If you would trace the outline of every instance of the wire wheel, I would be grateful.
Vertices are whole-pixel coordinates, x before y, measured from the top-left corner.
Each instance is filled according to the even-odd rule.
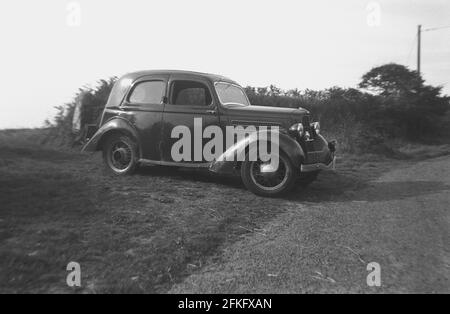
[[[290,161],[284,153],[280,153],[277,167],[272,166],[270,162],[254,161],[248,161],[243,163],[241,167],[241,177],[246,187],[255,194],[263,196],[278,196],[287,192],[292,188],[296,178],[296,174],[295,169]]]
[[[251,162],[250,171],[251,178],[255,185],[264,190],[272,191],[280,188],[287,181],[288,177],[288,171],[285,163],[280,157],[278,168],[274,171],[263,172],[265,167],[269,167],[270,162],[266,163],[259,161],[255,161]]]
[[[119,174],[127,174],[133,171],[135,167],[136,163],[135,158],[135,146],[132,140],[126,136],[115,136],[108,140],[105,146],[104,153],[104,157],[106,164],[114,173]]]

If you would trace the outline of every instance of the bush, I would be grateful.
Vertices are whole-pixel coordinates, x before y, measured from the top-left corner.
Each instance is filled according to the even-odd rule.
[[[302,107],[310,111],[315,121],[320,121],[324,132],[328,137],[338,139],[340,150],[353,153],[366,152],[387,153],[391,150],[387,145],[385,139],[401,139],[419,141],[434,136],[442,135],[449,129],[443,118],[449,107],[449,97],[441,95],[441,87],[427,86],[417,73],[397,64],[389,64],[373,69],[364,75],[359,87],[363,89],[333,87],[328,89],[317,91],[307,89],[303,91],[295,89],[285,91],[273,85],[266,87],[255,87],[247,86],[245,89],[252,105],[287,107],[292,108]],[[82,125],[98,123],[103,109],[116,78],[101,80],[95,88],[81,88],[71,103],[57,107],[57,115],[51,124],[50,140],[60,144],[73,144],[77,139],[77,134],[72,133],[72,122],[76,104],[81,100],[83,111]]]
[[[78,142],[83,131],[77,132],[73,131],[73,119],[76,106],[79,104],[82,109],[81,120],[81,125],[84,126],[88,124],[98,124],[105,105],[107,101],[112,88],[117,79],[115,76],[107,80],[101,80],[97,82],[97,86],[93,87],[84,87],[79,89],[72,102],[56,107],[57,113],[53,121],[46,121],[46,127],[51,128],[45,141],[52,144],[61,145],[72,146]]]
[[[360,87],[370,92],[366,92],[352,88],[344,89],[335,87],[320,91],[306,90],[302,92],[296,89],[285,91],[272,85],[268,88],[245,87],[250,99],[253,104],[287,107],[302,107],[311,111],[313,118],[321,122],[326,133],[334,135],[341,143],[340,148],[350,152],[372,152],[385,153],[391,150],[386,144],[384,139],[398,138],[410,141],[422,141],[437,136],[444,136],[448,129],[444,117],[449,108],[450,97],[441,95],[443,88],[426,85],[418,73],[398,64],[389,64],[373,69],[364,75]]]

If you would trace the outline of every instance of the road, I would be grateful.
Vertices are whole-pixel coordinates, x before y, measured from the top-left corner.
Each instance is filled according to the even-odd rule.
[[[333,196],[327,201],[299,203],[296,199],[286,200],[283,205],[287,210],[264,226],[254,230],[243,239],[224,249],[221,258],[188,277],[181,283],[173,286],[170,292],[193,293],[309,293],[313,292],[336,293],[360,292],[375,293],[450,293],[450,287],[450,214],[450,156],[445,156],[398,167],[384,173],[356,192],[346,190],[343,196]],[[368,287],[366,279],[369,273],[366,265],[373,261],[380,265],[381,287]]]

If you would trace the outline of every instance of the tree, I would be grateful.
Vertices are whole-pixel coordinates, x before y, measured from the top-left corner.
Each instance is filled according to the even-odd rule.
[[[384,125],[384,130],[390,130],[395,133],[399,132],[404,136],[414,139],[421,138],[438,132],[441,118],[449,108],[449,97],[442,95],[442,87],[437,87],[426,85],[418,72],[409,70],[406,66],[390,63],[372,69],[362,77],[359,87],[375,92],[379,99],[377,107],[370,111],[373,116],[377,116],[373,120],[377,120]]]
[[[413,71],[402,65],[393,63],[389,63],[372,69],[370,71],[363,75],[362,80],[359,84],[360,88],[369,90],[383,96],[406,96],[410,94],[418,93],[424,82],[420,75],[417,71]]]
[[[301,91],[299,89],[295,88],[296,89],[291,89],[286,92],[285,91],[286,96],[294,98],[299,98],[301,95]]]
[[[246,86],[245,89],[245,91],[248,97],[250,98],[255,96],[256,94],[256,89],[254,87],[250,86]]]
[[[262,96],[266,96],[268,94],[267,87],[258,87],[257,90],[257,95]]]
[[[279,96],[281,93],[281,89],[272,84],[272,85],[269,86],[269,95],[275,96]]]

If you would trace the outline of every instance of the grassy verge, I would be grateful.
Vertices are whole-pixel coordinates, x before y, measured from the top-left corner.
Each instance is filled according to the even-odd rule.
[[[133,177],[114,177],[104,171],[100,155],[82,154],[74,150],[60,150],[40,145],[35,131],[13,132],[0,132],[0,276],[0,292],[74,292],[66,286],[66,266],[71,260],[80,263],[82,272],[82,287],[78,292],[165,292],[188,276],[201,270],[206,263],[219,259],[224,249],[247,234],[257,232],[287,210],[287,204],[294,202],[319,202],[335,199],[351,198],[371,180],[393,165],[393,161],[377,155],[340,155],[337,172],[324,173],[309,189],[296,191],[285,199],[269,199],[257,197],[245,190],[239,179],[214,177],[207,173],[191,171],[179,171],[163,168],[144,168]]]

